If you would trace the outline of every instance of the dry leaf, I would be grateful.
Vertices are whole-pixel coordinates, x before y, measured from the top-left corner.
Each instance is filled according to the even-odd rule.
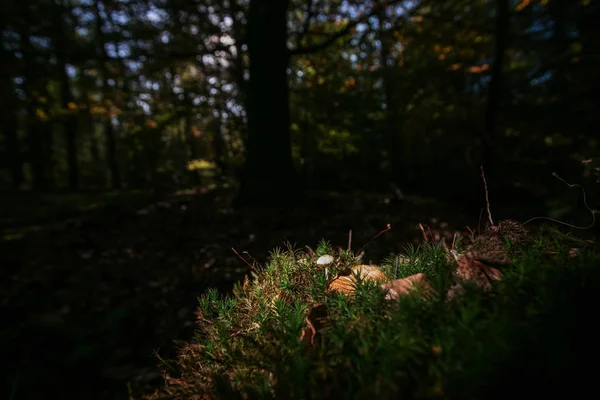
[[[430,298],[435,294],[437,294],[431,285],[424,273],[419,273],[405,278],[393,280],[380,285],[382,289],[387,291],[385,299],[388,300],[396,300],[403,296],[408,295],[416,289],[420,287],[424,296]]]
[[[336,291],[347,295],[352,294],[355,290],[357,282],[356,275],[358,275],[362,280],[367,281],[381,282],[387,280],[387,278],[383,272],[374,265],[359,265],[354,267],[345,269],[330,283],[329,288],[330,291]]]

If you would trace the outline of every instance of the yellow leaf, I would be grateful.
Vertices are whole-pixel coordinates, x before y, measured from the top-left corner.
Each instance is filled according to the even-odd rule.
[[[40,109],[36,109],[36,115],[40,120],[44,121],[48,120],[48,116],[44,111]]]
[[[67,104],[67,108],[72,111],[77,110],[79,108],[76,103],[72,102],[70,102]]]
[[[526,8],[526,7],[530,5],[531,1],[532,0],[521,0],[519,4],[515,7],[515,12],[519,12]]]
[[[159,125],[153,120],[146,120],[145,122],[145,126],[152,129],[156,128]]]
[[[461,68],[461,64],[460,63],[456,63],[451,65],[451,70],[456,71],[460,69]]]

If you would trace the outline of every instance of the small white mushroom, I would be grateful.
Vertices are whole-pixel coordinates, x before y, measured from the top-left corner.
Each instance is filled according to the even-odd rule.
[[[317,263],[318,266],[325,266],[325,280],[329,279],[328,278],[328,270],[327,265],[333,263],[334,259],[331,255],[323,255],[318,258]]]
[[[330,255],[324,255],[320,257],[319,257],[316,263],[318,264],[316,265],[326,265],[331,264],[334,260],[334,258]]]

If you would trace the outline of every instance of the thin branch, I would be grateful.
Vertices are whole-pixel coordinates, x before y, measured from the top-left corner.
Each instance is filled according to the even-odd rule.
[[[298,47],[294,49],[289,50],[289,56],[309,54],[317,52],[325,49],[330,46],[334,43],[339,39],[345,36],[359,24],[367,20],[370,16],[369,14],[350,23],[344,28],[337,32],[333,34],[327,39],[320,43],[314,45],[302,47]]]
[[[480,165],[481,172],[481,176],[484,183],[486,202],[488,217],[491,225],[493,228],[494,224],[490,208],[489,195],[487,181],[486,181],[484,169],[482,165]]]
[[[245,259],[232,247],[232,251],[243,261],[254,271],[256,272],[257,271],[256,267],[251,264]]]
[[[349,232],[348,245],[348,249],[346,250],[350,251],[351,250],[352,238],[352,231],[350,228]]]
[[[371,239],[364,245],[362,246],[358,252],[356,252],[356,254],[360,254],[362,251],[370,242],[391,229],[391,224],[387,224],[387,227]]]
[[[581,227],[577,226],[558,220],[548,217],[535,217],[528,220],[521,225],[524,225],[532,221],[542,219],[547,220],[567,226],[568,226],[574,229],[579,229],[583,230],[590,229],[595,225],[596,219],[596,215],[599,210],[591,209],[588,204],[585,190],[582,185],[576,184],[571,184],[559,177],[557,173],[553,171],[552,175],[562,182],[566,184],[569,188],[573,188],[577,187],[581,189],[583,196],[583,202],[586,209],[591,213],[592,217],[592,221],[589,225],[585,227]]]
[[[334,43],[339,39],[345,36],[358,25],[366,21],[376,13],[374,8],[367,13],[355,20],[339,31],[333,34],[327,39],[320,43],[311,46],[299,47],[289,50],[289,56],[308,54],[317,52],[325,49]],[[401,4],[407,0],[392,0],[387,3],[386,6],[391,6]]]

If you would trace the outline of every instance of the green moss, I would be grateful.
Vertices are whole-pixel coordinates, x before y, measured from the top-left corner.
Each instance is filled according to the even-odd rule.
[[[184,345],[176,366],[169,367],[167,385],[156,397],[182,399],[202,395],[212,398],[360,399],[369,398],[454,398],[459,399],[502,398],[529,390],[539,395],[566,387],[570,378],[586,373],[584,365],[577,363],[578,357],[591,356],[585,339],[592,338],[592,322],[584,311],[600,301],[600,252],[592,248],[575,258],[568,257],[569,247],[554,239],[542,237],[534,240],[503,270],[504,280],[495,283],[493,296],[487,295],[472,285],[466,285],[466,294],[449,302],[442,296],[428,300],[417,294],[402,298],[399,304],[387,301],[377,284],[362,282],[353,297],[327,292],[323,269],[316,266],[317,256],[329,252],[337,261],[328,268],[334,274],[359,261],[345,251],[331,252],[330,244],[322,240],[317,252],[276,249],[268,264],[243,285],[237,285],[233,297],[222,297],[214,290],[200,297],[198,333],[195,342]],[[427,244],[419,248],[408,248],[398,274],[402,277],[425,272],[439,294],[444,293],[452,283],[453,268],[443,248]],[[310,308],[319,302],[326,305],[329,323],[316,337],[311,347],[300,340]],[[396,272],[396,255],[392,255],[380,268],[392,280]]]

